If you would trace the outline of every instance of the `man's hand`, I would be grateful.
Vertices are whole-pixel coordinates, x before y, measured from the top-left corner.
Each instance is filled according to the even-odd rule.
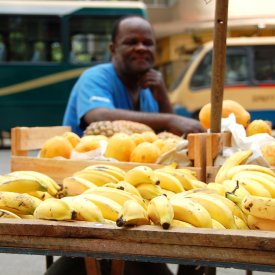
[[[202,127],[202,126],[199,121],[191,118],[188,118],[174,114],[169,117],[170,119],[168,120],[167,131],[171,132],[175,134],[180,135],[191,133],[198,133],[207,131]]]

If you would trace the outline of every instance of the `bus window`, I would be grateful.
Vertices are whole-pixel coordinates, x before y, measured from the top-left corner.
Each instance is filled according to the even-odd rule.
[[[3,36],[0,34],[0,62],[3,61],[7,60],[6,59],[6,47]]]
[[[70,31],[71,49],[70,58],[71,62],[76,63],[103,62],[109,61],[109,54],[108,45],[109,47],[111,29],[114,18],[110,17],[86,17],[72,16],[70,19]]]
[[[255,80],[262,82],[263,81],[274,81],[275,79],[275,49],[273,45],[271,46],[255,46],[254,49],[254,54],[255,74]]]
[[[6,38],[8,42],[6,46],[6,61],[27,62],[27,61],[32,62],[52,61],[52,43],[56,42],[61,43],[60,20],[57,16],[15,15],[0,15],[0,31]],[[53,61],[60,61],[60,59]]]
[[[196,89],[204,87],[210,87],[211,81],[211,71],[212,59],[212,55],[209,51],[209,53],[207,53],[202,61],[199,65],[191,79],[191,87],[192,89]]]

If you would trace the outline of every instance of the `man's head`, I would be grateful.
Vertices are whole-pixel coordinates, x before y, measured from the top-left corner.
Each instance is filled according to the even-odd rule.
[[[155,56],[155,39],[152,27],[148,21],[141,17],[137,16],[128,16],[118,20],[114,26],[112,33],[112,41],[110,47],[112,55],[112,61],[117,71],[121,75],[123,74],[128,75],[140,75],[144,73],[150,69],[154,66]]]

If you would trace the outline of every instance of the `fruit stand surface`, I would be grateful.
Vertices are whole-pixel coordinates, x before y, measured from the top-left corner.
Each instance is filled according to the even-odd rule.
[[[157,226],[142,226],[127,228],[120,228],[113,224],[103,224],[87,222],[67,222],[34,220],[28,219],[22,220],[0,219],[0,252],[5,253],[68,256],[145,261],[184,264],[192,264],[205,266],[228,267],[253,270],[275,272],[275,232],[248,230],[228,230],[193,228],[172,228],[166,231]]]

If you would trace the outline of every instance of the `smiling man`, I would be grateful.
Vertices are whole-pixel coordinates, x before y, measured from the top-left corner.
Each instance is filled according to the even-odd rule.
[[[200,132],[205,131],[197,120],[186,118],[173,114],[172,109],[161,73],[154,69],[155,55],[155,39],[151,24],[142,17],[134,16],[128,16],[120,19],[115,23],[112,33],[112,40],[110,46],[110,50],[112,58],[111,63],[97,65],[85,71],[80,77],[76,83],[71,93],[64,117],[63,124],[71,126],[74,132],[81,136],[86,127],[92,122],[106,120],[128,120],[146,124],[157,132],[164,131],[168,131],[180,135],[192,132]]]

